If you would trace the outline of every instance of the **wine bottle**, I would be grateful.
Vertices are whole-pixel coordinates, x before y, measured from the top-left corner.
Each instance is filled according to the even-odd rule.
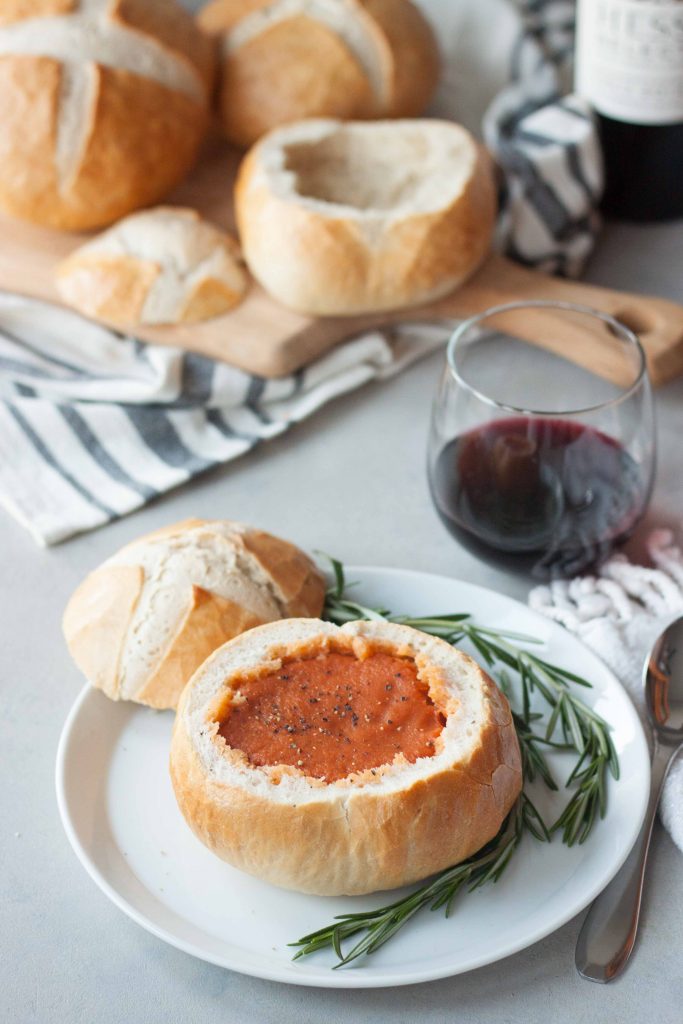
[[[605,165],[605,192],[602,205],[606,215],[629,220],[660,220],[683,216],[683,0],[577,0],[576,90],[590,101],[596,112]]]

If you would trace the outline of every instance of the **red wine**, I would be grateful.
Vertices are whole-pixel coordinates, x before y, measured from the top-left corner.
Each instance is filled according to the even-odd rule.
[[[451,533],[476,555],[509,568],[525,571],[540,580],[577,574],[600,562],[633,531],[647,504],[650,482],[644,479],[639,466],[616,440],[582,424],[559,419],[516,417],[495,421],[455,438],[441,450],[432,469],[430,483],[437,512]]]
[[[683,188],[681,184],[681,168],[683,164],[683,0],[579,0],[577,13],[576,88],[595,108],[605,165],[605,189],[602,206],[608,215],[631,220],[659,220],[683,215]]]

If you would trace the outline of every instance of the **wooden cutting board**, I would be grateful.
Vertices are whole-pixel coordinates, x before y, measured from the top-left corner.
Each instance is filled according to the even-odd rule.
[[[229,314],[195,326],[135,328],[135,334],[145,340],[181,347],[222,360],[265,377],[281,376],[296,370],[341,341],[379,324],[462,318],[497,303],[530,298],[560,300],[588,305],[615,315],[638,333],[647,353],[652,382],[660,384],[683,372],[683,307],[663,299],[615,291],[533,272],[493,254],[472,278],[448,297],[421,307],[387,313],[346,318],[312,318],[292,312],[273,300],[254,282],[245,300]],[[59,302],[52,280],[52,266],[84,241],[87,236],[59,233],[0,216],[0,289]],[[202,161],[191,177],[169,197],[169,203],[193,206],[214,222],[233,230],[232,186],[239,157],[224,144],[214,141],[208,146]],[[591,336],[570,327],[565,333],[558,332],[556,320],[551,331],[540,317],[533,341],[545,347],[571,354],[572,359],[608,377],[613,376],[610,364],[595,359],[596,347]]]

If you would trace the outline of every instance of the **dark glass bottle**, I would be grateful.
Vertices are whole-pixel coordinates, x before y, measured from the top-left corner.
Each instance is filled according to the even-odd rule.
[[[661,220],[683,216],[683,0],[579,0],[577,8],[576,89],[592,103],[596,112],[605,165],[605,190],[602,209],[610,216],[631,220]]]

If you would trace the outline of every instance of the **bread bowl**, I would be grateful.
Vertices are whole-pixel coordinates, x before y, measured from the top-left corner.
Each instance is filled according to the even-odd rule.
[[[170,773],[179,808],[197,837],[213,852],[239,869],[282,887],[318,894],[360,894],[410,883],[467,858],[496,834],[520,791],[522,781],[519,748],[507,700],[475,661],[445,642],[407,627],[379,621],[347,623],[342,627],[312,619],[292,619],[254,628],[222,646],[199,668],[181,696],[171,744]]]
[[[10,213],[42,224],[70,230],[88,229],[108,224],[133,210],[159,200],[192,166],[207,123],[214,66],[214,44],[175,0],[43,0],[33,3],[22,0],[5,0],[0,6],[0,206]]]
[[[247,276],[242,264],[239,246],[233,238],[201,218],[195,210],[183,208],[158,207],[131,215],[76,250],[55,268],[55,279],[59,293],[66,302],[84,314],[124,326],[197,322],[226,312],[241,301],[247,287]]]
[[[451,122],[415,119],[367,123],[312,119],[275,130],[253,147],[241,164],[236,184],[236,212],[244,256],[254,276],[280,302],[300,312],[316,315],[349,315],[417,305],[448,293],[475,271],[490,247],[496,207],[493,173],[487,153],[464,128]]]
[[[266,132],[282,124],[308,117],[372,118],[417,116],[424,110],[436,86],[439,70],[438,50],[430,26],[411,0],[214,0],[201,11],[198,21],[207,31],[219,37],[221,52],[218,98],[221,123],[228,138],[239,146],[248,147]]]
[[[183,687],[196,668],[226,640],[255,625],[291,615],[319,615],[324,600],[325,582],[314,563],[297,547],[268,533],[231,521],[190,519],[148,534],[127,545],[87,576],[71,597],[64,614],[63,629],[70,653],[91,684],[115,700],[131,700],[157,708],[175,708]]]

